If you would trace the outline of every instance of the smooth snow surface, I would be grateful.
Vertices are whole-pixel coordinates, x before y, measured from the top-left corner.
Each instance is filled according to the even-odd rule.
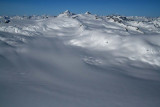
[[[133,17],[115,16],[116,15],[108,16],[101,16],[93,15],[87,11],[85,14],[74,14],[67,10],[63,13],[57,16],[22,16],[24,17],[16,16],[12,17],[2,16],[0,18],[0,107],[160,107],[160,18]]]

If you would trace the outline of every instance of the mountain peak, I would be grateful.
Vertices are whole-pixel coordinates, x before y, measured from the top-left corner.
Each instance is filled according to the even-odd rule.
[[[67,10],[65,11],[61,14],[58,16],[69,16],[76,15],[68,10]]]
[[[88,14],[86,15],[92,14],[88,11],[84,14]]]
[[[66,13],[70,14],[71,12],[68,10],[64,11],[64,13]]]

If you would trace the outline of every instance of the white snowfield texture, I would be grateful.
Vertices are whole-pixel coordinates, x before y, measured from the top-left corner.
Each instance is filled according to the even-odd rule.
[[[101,16],[93,15],[89,12],[82,14],[74,14],[67,10],[63,13],[57,16],[16,16],[12,17],[2,16],[0,18],[0,107],[160,107],[160,18],[132,17],[128,17],[115,15],[107,16]]]

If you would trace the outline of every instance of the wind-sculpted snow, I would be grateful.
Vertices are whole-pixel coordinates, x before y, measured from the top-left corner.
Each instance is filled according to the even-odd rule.
[[[101,16],[93,15],[87,11],[85,14],[74,14],[68,11],[66,11],[56,17],[48,16],[28,16],[0,17],[0,107],[79,107],[159,107],[160,105],[160,56],[160,22],[159,18],[132,17],[116,16]]]

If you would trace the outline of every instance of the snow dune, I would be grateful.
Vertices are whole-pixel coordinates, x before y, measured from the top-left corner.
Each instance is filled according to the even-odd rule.
[[[93,15],[87,11],[85,14],[74,14],[66,10],[65,12],[57,16],[32,16],[28,17],[26,16],[22,17],[18,16],[12,17],[1,16],[0,19],[0,106],[7,107],[54,107],[52,106],[61,107],[152,107],[159,107],[160,105],[160,56],[160,18],[133,17],[117,16],[113,15],[109,16],[101,16]],[[6,24],[6,20],[11,21]]]

